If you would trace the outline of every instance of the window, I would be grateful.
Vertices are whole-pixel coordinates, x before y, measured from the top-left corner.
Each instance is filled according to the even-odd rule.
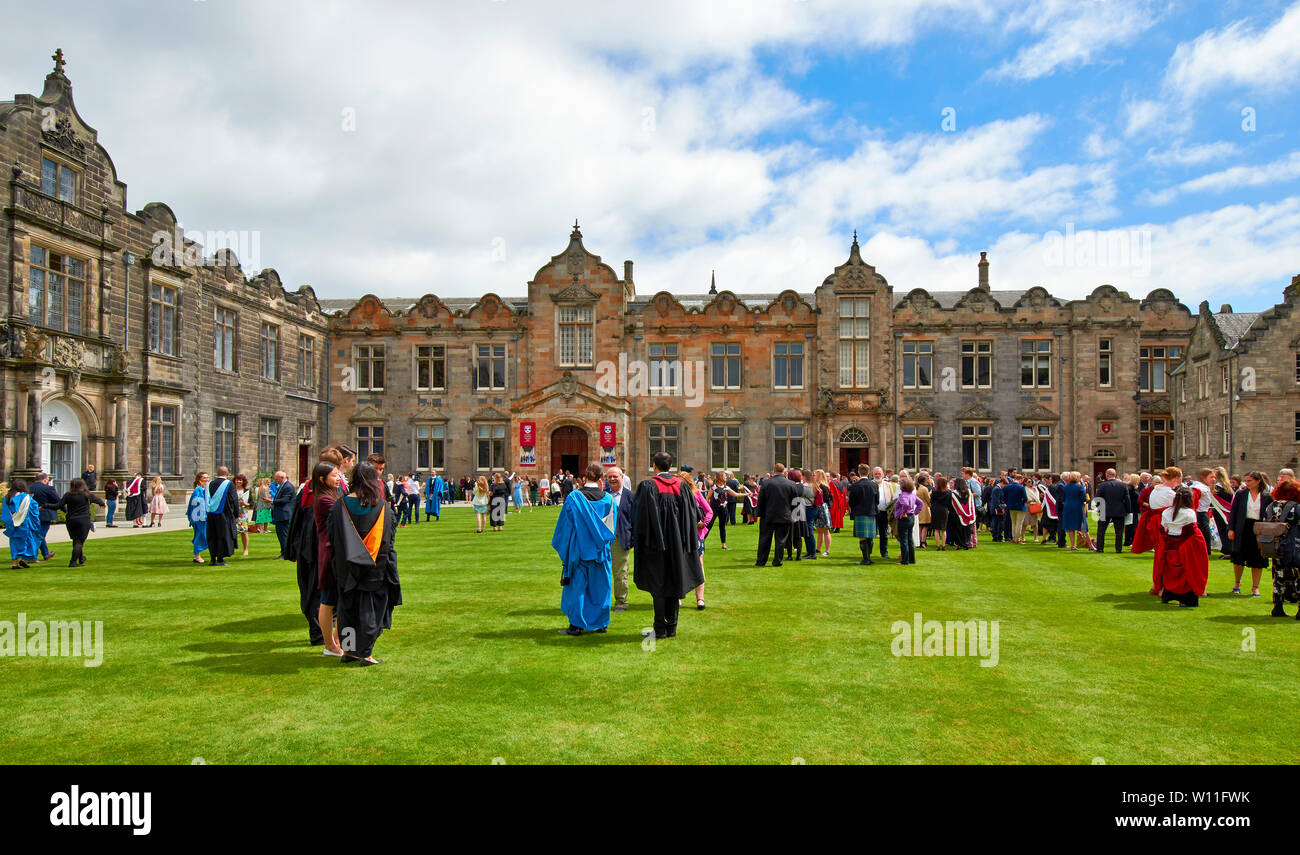
[[[1208,456],[1210,441],[1209,421],[1208,417],[1203,417],[1197,420],[1198,439],[1197,444],[1197,452],[1200,457]]]
[[[1098,387],[1107,388],[1113,386],[1112,365],[1112,340],[1108,338],[1098,340]]]
[[[932,443],[933,427],[929,425],[909,425],[902,426],[903,444],[903,468],[912,471],[922,468],[932,468]]]
[[[446,386],[446,347],[441,345],[416,346],[416,367],[415,374],[417,390],[425,391],[432,390],[444,390]]]
[[[505,425],[479,425],[476,432],[477,444],[477,466],[478,470],[503,469],[505,465]]]
[[[215,308],[215,343],[214,364],[216,368],[231,371],[235,370],[235,355],[236,349],[235,340],[237,321],[236,313],[232,310],[221,307]]]
[[[1021,388],[1049,388],[1051,384],[1051,341],[1043,339],[1021,340]]]
[[[43,193],[73,204],[77,204],[78,172],[61,163],[44,157],[41,164],[41,189]]]
[[[1179,397],[1180,403],[1186,403],[1186,372],[1178,376]]]
[[[1222,452],[1223,456],[1230,456],[1230,424],[1228,415],[1225,414],[1221,416],[1221,430]]]
[[[561,307],[558,314],[559,332],[559,353],[561,366],[590,367],[594,363],[593,345],[594,337],[593,308]]]
[[[34,324],[74,333],[83,332],[83,304],[85,289],[85,262],[33,244],[30,249],[29,284],[29,320]]]
[[[974,425],[963,424],[961,429],[962,441],[962,465],[984,471],[991,469],[991,426],[986,424]]]
[[[493,390],[504,391],[506,387],[506,347],[503,343],[499,345],[477,345],[475,351],[475,390]]]
[[[356,389],[366,391],[383,390],[385,379],[384,375],[385,355],[385,345],[359,345],[354,347],[355,375]]]
[[[1142,418],[1139,424],[1139,465],[1142,470],[1151,471],[1159,471],[1170,465],[1169,452],[1173,443],[1173,422],[1166,417]]]
[[[859,298],[839,298],[839,385],[843,387],[864,387],[869,386],[870,300]]]
[[[805,429],[803,424],[778,424],[774,426],[775,444],[775,461],[783,464],[789,468],[802,468],[804,457],[804,439]],[[736,428],[738,437],[738,426],[728,426]]]
[[[443,468],[445,464],[445,425],[417,425],[415,442],[416,450],[416,468],[420,470],[427,470],[431,468]]]
[[[173,406],[150,405],[149,444],[151,461],[156,472],[163,475],[179,475],[177,440],[177,408]]]
[[[1295,413],[1295,441],[1300,443],[1300,413]]]
[[[992,341],[962,341],[961,346],[961,388],[992,388]]]
[[[1188,442],[1190,430],[1190,425],[1184,420],[1181,424],[1181,436],[1180,445],[1181,457],[1186,458],[1187,454]]]
[[[665,423],[667,424],[652,424],[648,425],[649,449],[649,458],[653,459],[654,455],[660,451],[664,451],[672,456],[673,461],[679,461],[678,446],[678,439],[679,433],[677,424]]]
[[[262,322],[260,337],[261,367],[261,375],[263,379],[275,381],[279,381],[279,326]]]
[[[650,362],[650,394],[671,394],[677,390],[680,371],[680,363],[678,359],[678,344],[650,344],[649,348]]]
[[[299,422],[298,427],[298,439],[300,445],[310,445],[314,437],[314,423]]]
[[[1181,347],[1144,346],[1139,348],[1139,390],[1145,392],[1167,392],[1167,374],[1181,359]]]
[[[279,469],[279,448],[278,444],[279,428],[279,420],[262,418],[259,423],[258,446],[258,473],[271,473]]]
[[[739,343],[713,343],[711,347],[711,388],[718,389],[740,389],[741,360]]]
[[[1044,424],[1023,424],[1021,428],[1021,463],[1020,468],[1025,471],[1051,471],[1051,426]]]
[[[1209,397],[1209,376],[1208,365],[1204,364],[1194,366],[1197,386],[1196,399],[1200,400]]]
[[[300,334],[298,338],[298,360],[297,364],[298,376],[298,386],[302,389],[314,390],[316,386],[316,366],[314,340],[310,335]]]
[[[903,388],[913,388],[928,389],[932,387],[933,367],[933,342],[904,341],[902,345],[903,373]]]
[[[177,328],[177,314],[178,298],[177,289],[152,282],[150,289],[150,315],[149,319],[150,349],[154,352],[173,356],[178,355],[176,332]]]
[[[236,414],[217,411],[214,418],[214,470],[224,466],[231,472],[237,471],[235,451],[235,440],[237,421]]]
[[[357,460],[364,461],[371,453],[384,454],[384,427],[379,425],[363,425],[357,427],[357,449],[358,455]]]
[[[804,353],[804,344],[800,342],[776,342],[774,348],[773,385],[774,389],[798,389],[803,387]],[[1300,376],[1300,368],[1297,375]]]
[[[1221,384],[1220,382],[1221,390],[1220,395],[1228,395],[1230,391],[1230,374],[1229,367],[1226,363],[1221,366]]]
[[[1300,384],[1300,351],[1297,351],[1296,356],[1296,380],[1297,384]]]
[[[738,469],[740,453],[740,424],[715,424],[710,426],[710,465],[712,469]]]

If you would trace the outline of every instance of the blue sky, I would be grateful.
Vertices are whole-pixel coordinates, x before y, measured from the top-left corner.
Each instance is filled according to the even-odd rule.
[[[1300,266],[1300,3],[1161,3],[1142,0],[891,0],[623,4],[476,0],[431,4],[128,2],[68,4],[58,36],[49,35],[38,9],[15,9],[0,42],[0,92],[38,92],[54,46],[64,48],[80,111],[114,158],[134,211],[155,200],[171,204],[187,229],[259,231],[261,255],[245,265],[276,268],[289,286],[310,283],[321,296],[523,294],[534,271],[563,248],[574,217],[581,221],[587,246],[621,272],[623,258],[634,259],[639,293],[704,291],[715,269],[720,287],[745,292],[814,288],[846,256],[851,232],[900,297],[912,288],[965,289],[974,284],[978,251],[989,250],[994,288],[1046,287],[1059,296],[1080,297],[1106,282],[1137,296],[1167,286],[1194,308],[1201,299],[1254,311],[1273,304]],[[1069,231],[1077,251],[1058,252]]]

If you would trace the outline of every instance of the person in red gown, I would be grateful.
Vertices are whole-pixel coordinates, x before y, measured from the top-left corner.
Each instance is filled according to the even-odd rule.
[[[1176,490],[1182,485],[1182,473],[1179,468],[1171,466],[1159,473],[1164,482],[1139,495],[1139,503],[1143,510],[1135,537],[1132,552],[1136,554],[1153,549],[1155,554],[1152,573],[1153,584],[1149,593],[1158,597],[1162,592],[1161,578],[1163,539],[1161,528],[1161,513],[1173,504]]]
[[[838,532],[843,528],[844,520],[847,510],[847,495],[836,478],[829,478],[829,485],[832,495],[832,502],[830,510],[831,526],[833,531]]]
[[[1161,512],[1161,548],[1157,550],[1156,569],[1162,602],[1178,601],[1181,607],[1198,607],[1200,597],[1205,595],[1209,572],[1208,553],[1203,535],[1197,524],[1196,513],[1198,498],[1191,488],[1184,486],[1177,488],[1173,504]]]

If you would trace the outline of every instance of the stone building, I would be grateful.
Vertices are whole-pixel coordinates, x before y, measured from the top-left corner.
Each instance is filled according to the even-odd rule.
[[[30,477],[40,470],[50,471],[61,489],[89,463],[119,479],[137,471],[161,475],[171,490],[187,490],[196,471],[224,464],[251,475],[284,467],[295,477],[314,456],[327,429],[324,374],[328,325],[309,287],[287,293],[274,269],[246,279],[231,248],[215,253],[184,237],[172,209],[158,202],[130,214],[124,184],[95,130],[77,112],[60,50],[40,96],[20,95],[0,104],[0,158],[9,166],[0,271],[6,309],[0,336],[0,477]]]
[[[1185,471],[1193,472],[1204,467],[1224,466],[1230,473],[1239,474],[1255,469],[1265,472],[1271,481],[1279,468],[1300,466],[1300,313],[1295,312],[1300,299],[1300,276],[1295,276],[1283,292],[1283,301],[1262,313],[1234,312],[1229,304],[1212,313],[1207,302],[1201,302],[1184,362],[1173,372],[1176,388],[1177,457]]]

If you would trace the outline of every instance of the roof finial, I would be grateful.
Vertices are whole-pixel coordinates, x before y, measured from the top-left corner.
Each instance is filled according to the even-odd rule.
[[[854,229],[853,234],[853,245],[857,246],[858,242],[858,241],[856,229]]]
[[[716,271],[712,269],[711,274],[711,284],[709,294],[713,295],[717,295],[716,282]]]
[[[54,72],[62,75],[65,62],[61,48],[57,48],[55,52],[51,57],[55,62]]]

